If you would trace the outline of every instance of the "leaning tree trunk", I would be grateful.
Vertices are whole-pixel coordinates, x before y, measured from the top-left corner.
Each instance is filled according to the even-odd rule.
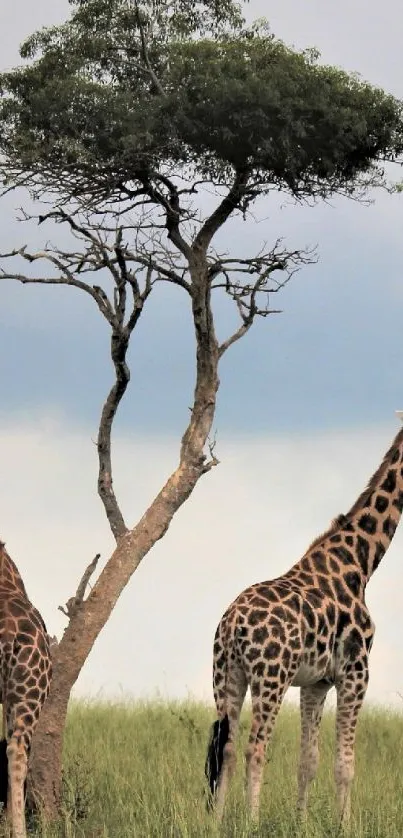
[[[190,266],[192,278],[192,305],[197,347],[197,370],[194,400],[190,422],[182,439],[179,465],[136,526],[119,537],[115,550],[104,568],[86,600],[77,598],[70,608],[70,620],[59,645],[54,651],[54,673],[50,693],[43,710],[33,741],[29,775],[30,797],[40,804],[46,818],[56,818],[60,810],[61,796],[61,768],[63,736],[70,693],[97,637],[109,618],[120,595],[144,556],[165,533],[175,513],[187,499],[201,476],[218,462],[214,457],[207,462],[204,450],[214,416],[217,390],[219,385],[218,374],[219,350],[215,335],[210,304],[210,290],[205,259],[198,258]]]

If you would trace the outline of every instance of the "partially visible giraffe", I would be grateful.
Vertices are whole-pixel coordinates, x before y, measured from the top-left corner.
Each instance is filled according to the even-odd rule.
[[[24,788],[32,736],[39,718],[42,706],[49,692],[52,670],[49,639],[43,619],[29,600],[21,577],[16,566],[6,551],[4,544],[0,542],[0,698],[3,708],[3,739],[0,743],[1,767],[5,776],[0,778],[0,787],[12,826],[12,838],[26,838],[25,813],[25,793]]]
[[[298,777],[298,810],[305,814],[309,785],[316,775],[319,759],[318,742],[319,728],[327,692],[334,685],[337,693],[335,778],[340,816],[343,824],[348,822],[350,811],[350,791],[354,773],[354,753],[357,718],[364,699],[368,682],[368,656],[372,645],[375,628],[365,602],[366,584],[381,561],[393,537],[403,510],[403,429],[401,429],[367,487],[346,515],[337,516],[327,531],[313,542],[303,557],[285,574],[272,581],[255,584],[241,593],[224,614],[217,628],[214,645],[213,683],[218,719],[213,726],[205,769],[218,817],[222,815],[228,783],[235,767],[235,741],[241,709],[249,685],[252,699],[252,724],[247,751],[247,796],[252,817],[257,817],[265,754],[282,701],[289,686],[300,686],[301,750]]]

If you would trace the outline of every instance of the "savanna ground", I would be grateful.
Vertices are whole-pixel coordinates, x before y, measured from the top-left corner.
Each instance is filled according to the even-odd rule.
[[[131,703],[75,702],[71,706],[65,743],[64,800],[64,816],[58,828],[32,828],[31,835],[47,838],[127,838],[244,838],[294,838],[328,838],[339,834],[336,812],[333,778],[334,716],[330,711],[325,715],[321,735],[321,761],[318,777],[312,788],[308,820],[305,827],[298,826],[294,813],[299,735],[298,710],[286,705],[282,709],[268,755],[262,795],[261,822],[257,829],[248,825],[243,789],[243,761],[241,752],[236,778],[233,783],[223,824],[219,828],[205,810],[203,769],[210,725],[215,717],[213,709],[198,703],[156,703]],[[362,712],[358,731],[351,836],[359,838],[403,838],[403,713],[370,708]],[[249,723],[249,715],[246,709],[242,718],[240,746],[244,751]]]

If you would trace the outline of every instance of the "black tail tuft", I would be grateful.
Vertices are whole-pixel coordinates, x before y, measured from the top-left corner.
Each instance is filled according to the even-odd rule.
[[[0,742],[0,802],[5,810],[7,807],[8,778],[8,768],[7,745],[7,739],[1,739]]]
[[[208,781],[211,794],[210,803],[216,792],[217,785],[221,770],[223,761],[223,757],[224,747],[228,740],[229,736],[229,720],[227,714],[220,720],[216,720],[212,727],[210,740],[207,755],[205,766],[205,775]]]

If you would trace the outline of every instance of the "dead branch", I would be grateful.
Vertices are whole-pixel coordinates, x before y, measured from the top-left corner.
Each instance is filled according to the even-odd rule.
[[[205,221],[195,238],[192,247],[194,251],[200,249],[205,253],[216,233],[234,211],[240,206],[241,199],[245,199],[249,175],[249,171],[237,171],[232,185],[227,194],[209,217]]]
[[[76,594],[68,600],[64,607],[59,604],[58,609],[70,619],[75,615],[83,603],[86,589],[90,579],[96,568],[101,554],[97,554],[86,568],[77,588]],[[56,637],[51,639],[51,646],[59,645]]]
[[[33,277],[1,271],[0,278],[14,279],[24,283],[65,284],[75,286],[87,292],[96,302],[100,310],[111,326],[111,357],[115,372],[115,378],[102,409],[98,432],[97,447],[99,465],[98,476],[98,492],[104,507],[114,537],[117,541],[128,531],[113,488],[111,453],[111,434],[113,422],[130,380],[130,371],[126,362],[126,356],[130,338],[153,286],[152,280],[153,264],[140,263],[141,269],[147,274],[142,292],[137,278],[126,262],[126,248],[123,244],[121,228],[116,230],[114,241],[110,244],[91,228],[82,224],[62,211],[57,214],[57,221],[67,222],[73,234],[87,241],[86,252],[74,253],[55,252],[48,246],[42,251],[33,254],[26,251],[26,247],[2,255],[3,259],[17,256],[31,263],[41,258],[58,266],[61,272],[60,277]],[[113,303],[100,286],[91,286],[76,276],[77,272],[85,272],[87,265],[94,269],[94,263],[109,270],[115,285]],[[132,289],[132,301],[130,309],[127,313],[127,285]],[[54,212],[47,215],[54,220]]]
[[[249,317],[244,319],[242,323],[236,331],[220,344],[219,349],[219,358],[221,358],[228,348],[243,337],[249,330],[254,320],[254,315],[251,310],[251,313]]]
[[[45,221],[50,220],[56,223],[67,223],[74,237],[84,242],[87,248],[83,259],[83,251],[66,253],[57,248],[57,253],[62,257],[71,270],[83,274],[99,271],[106,267],[113,274],[115,282],[119,283],[119,278],[123,265],[127,282],[136,284],[134,275],[126,269],[129,263],[147,269],[151,266],[159,278],[180,286],[190,293],[190,284],[185,280],[186,266],[178,266],[178,260],[175,254],[157,238],[155,220],[151,220],[148,228],[144,223],[145,213],[131,223],[121,223],[108,226],[105,222],[105,213],[103,213],[102,224],[103,240],[99,230],[100,220],[95,222],[86,216],[84,224],[78,223],[73,215],[66,213],[62,208],[39,216],[29,215],[21,210],[24,220],[36,220],[41,224]],[[123,240],[123,234],[134,238],[134,247],[129,247]],[[110,233],[113,237],[113,241],[109,243],[106,238]],[[150,229],[154,232],[145,236],[145,229]],[[161,225],[160,229],[165,230],[167,225]],[[13,254],[3,254],[8,257]]]
[[[208,439],[208,445],[210,457],[211,459],[205,463],[203,467],[202,474],[206,474],[208,472],[214,467],[220,464],[220,461],[215,454],[216,442],[216,435],[215,433],[213,439]]]
[[[316,250],[292,251],[280,250],[278,240],[274,247],[268,252],[261,252],[258,256],[247,259],[243,258],[231,258],[218,257],[213,260],[209,267],[209,274],[213,289],[223,289],[235,302],[241,322],[240,326],[226,339],[222,342],[219,348],[220,359],[228,348],[244,336],[250,329],[256,317],[265,317],[271,314],[280,313],[278,309],[270,307],[270,295],[279,292],[290,280],[296,271],[304,265],[316,262]],[[256,276],[253,282],[243,280],[244,275]],[[281,280],[276,279],[273,274],[279,271],[283,275]],[[217,277],[221,274],[224,278],[224,282],[218,282]]]
[[[103,504],[112,531],[116,541],[128,531],[114,491],[113,486],[111,452],[111,434],[113,422],[120,403],[126,391],[130,378],[130,371],[126,361],[126,357],[130,336],[140,316],[144,302],[144,295],[142,295],[138,308],[134,309],[126,327],[119,327],[112,330],[111,345],[111,356],[115,371],[115,380],[110,390],[102,409],[97,440],[97,448],[99,464],[98,481],[98,493]]]
[[[70,267],[59,258],[45,249],[36,253],[26,253],[26,245],[18,250],[14,250],[8,253],[0,254],[0,259],[4,259],[12,257],[18,256],[32,264],[34,262],[38,260],[43,260],[49,262],[58,268],[61,273],[57,276],[49,277],[43,276],[37,277],[29,276],[19,273],[12,273],[0,268],[0,279],[7,279],[17,281],[23,284],[68,285],[72,286],[84,291],[94,299],[99,309],[112,326],[114,317],[112,307],[105,293],[97,286],[92,286],[76,277]]]
[[[167,235],[170,240],[182,255],[188,260],[191,252],[191,247],[182,234],[180,228],[180,224],[183,217],[188,217],[180,204],[180,198],[178,189],[172,181],[166,176],[159,172],[149,172],[146,179],[143,174],[138,175],[147,191],[148,196],[157,204],[158,204],[165,210],[165,216]],[[153,185],[151,178],[165,188],[168,194],[164,195],[162,189]]]

